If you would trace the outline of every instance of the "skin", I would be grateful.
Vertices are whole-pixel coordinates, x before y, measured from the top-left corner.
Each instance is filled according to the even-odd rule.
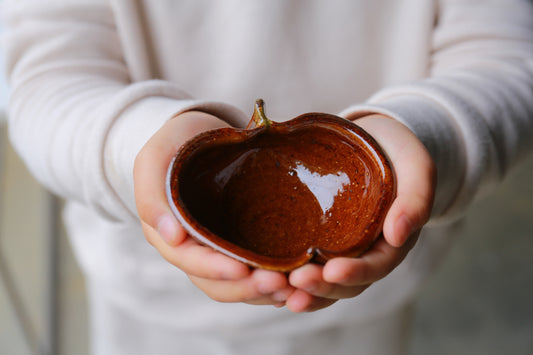
[[[249,304],[283,306],[294,312],[311,312],[327,307],[340,299],[356,297],[373,283],[385,277],[398,266],[416,243],[421,228],[429,220],[435,187],[435,167],[426,149],[413,133],[402,124],[385,116],[377,115],[366,116],[357,120],[357,124],[371,134],[385,150],[393,164],[397,179],[397,196],[386,216],[383,229],[383,235],[372,248],[359,258],[335,258],[323,265],[307,264],[291,272],[288,276],[282,273],[258,269],[252,270],[244,264],[197,243],[189,237],[170,211],[165,194],[165,180],[167,169],[174,154],[186,140],[203,131],[228,125],[214,116],[201,112],[191,111],[179,115],[165,124],[145,145],[136,158],[134,171],[135,193],[136,202],[144,234],[147,240],[166,260],[186,273],[192,282],[212,299],[221,302],[244,302]]]

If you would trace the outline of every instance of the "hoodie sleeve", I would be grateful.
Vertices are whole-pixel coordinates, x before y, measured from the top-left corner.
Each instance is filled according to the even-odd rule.
[[[473,200],[498,182],[533,146],[533,2],[526,0],[444,0],[439,2],[429,59],[428,77],[417,81],[383,89],[371,97],[365,104],[352,106],[340,114],[356,117],[372,113],[380,113],[399,120],[412,130],[426,146],[437,166],[438,176],[436,196],[431,223],[440,223],[452,220],[462,215]]]
[[[48,1],[14,1],[5,3],[3,9],[5,32],[3,38],[7,75],[10,92],[8,116],[10,136],[13,145],[28,167],[41,183],[62,197],[91,206],[108,219],[121,220],[135,218],[137,214],[133,194],[133,163],[138,152],[144,144],[166,120],[181,112],[197,109],[211,113],[236,126],[245,120],[242,112],[230,105],[195,100],[179,87],[168,82],[155,80],[133,82],[123,55],[112,12],[108,5],[93,0],[76,2]]]

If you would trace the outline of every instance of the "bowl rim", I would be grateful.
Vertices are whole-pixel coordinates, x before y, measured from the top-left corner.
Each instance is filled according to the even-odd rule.
[[[352,249],[357,249],[352,246],[339,251],[330,251],[315,247],[308,248],[305,253],[291,258],[280,258],[262,255],[234,244],[218,236],[199,224],[199,228],[193,225],[188,219],[192,217],[186,210],[184,203],[176,202],[172,191],[174,174],[176,167],[176,162],[181,158],[180,167],[187,158],[187,150],[191,151],[193,146],[202,143],[202,140],[209,140],[214,131],[224,132],[230,129],[232,133],[238,132],[252,136],[261,132],[264,128],[258,127],[253,129],[229,128],[223,128],[211,131],[207,131],[193,137],[181,146],[172,159],[167,169],[165,185],[165,191],[168,203],[172,212],[189,235],[198,242],[234,259],[253,267],[287,272],[312,260],[322,263],[336,256],[358,256],[362,251],[358,251],[357,255],[349,255]],[[379,197],[379,201],[376,205],[382,211],[373,213],[378,215],[380,221],[372,227],[373,235],[368,247],[380,236],[386,213],[390,207],[396,195],[396,178],[393,166],[387,154],[374,138],[361,127],[351,121],[341,117],[328,114],[314,112],[301,115],[289,121],[279,123],[273,122],[274,127],[290,122],[298,123],[298,120],[310,121],[310,125],[316,123],[309,119],[315,115],[320,115],[321,121],[325,118],[327,122],[320,122],[325,125],[332,120],[341,127],[343,131],[349,131],[359,143],[364,143],[366,153],[371,155],[381,174],[381,181],[390,188]],[[207,233],[208,237],[201,233]]]

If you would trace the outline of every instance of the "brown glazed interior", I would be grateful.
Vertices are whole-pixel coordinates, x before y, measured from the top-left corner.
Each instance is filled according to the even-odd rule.
[[[322,263],[335,256],[357,256],[367,250],[380,233],[385,215],[392,202],[395,192],[395,181],[393,171],[385,154],[371,137],[352,122],[328,114],[310,113],[284,123],[276,123],[245,130],[226,128],[204,133],[194,138],[181,149],[170,168],[169,175],[170,198],[176,215],[191,235],[199,241],[252,266],[287,272],[310,261]]]

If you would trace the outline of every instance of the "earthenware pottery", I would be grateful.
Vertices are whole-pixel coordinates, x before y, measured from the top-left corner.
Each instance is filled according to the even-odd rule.
[[[199,242],[253,267],[286,272],[309,262],[321,263],[338,256],[356,257],[368,249],[380,234],[385,216],[395,196],[395,179],[392,167],[385,153],[373,138],[351,121],[330,114],[318,113],[306,113],[291,120],[279,123],[270,120],[265,116],[263,100],[257,100],[251,121],[247,129],[225,128],[205,132],[195,137],[182,146],[169,167],[167,179],[167,195],[174,214],[190,235]]]

